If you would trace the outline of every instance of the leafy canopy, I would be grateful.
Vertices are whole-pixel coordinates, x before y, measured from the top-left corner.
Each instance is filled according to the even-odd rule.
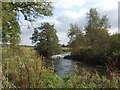
[[[47,2],[44,0],[39,1],[41,2],[34,2],[34,0],[31,0],[31,2],[26,1],[26,2],[21,1],[17,2],[18,1],[10,2],[2,2],[2,22],[3,20],[2,27],[3,27],[2,34],[2,42],[5,43],[11,43],[13,45],[19,44],[20,40],[20,32],[21,34],[19,23],[18,23],[20,18],[19,17],[20,13],[22,13],[24,17],[24,19],[30,21],[30,22],[35,20],[38,16],[42,17],[47,16],[51,16],[52,14],[52,4],[51,2]]]
[[[91,8],[87,14],[87,24],[84,29],[84,33],[85,32],[84,34],[81,29],[76,24],[74,25],[70,25],[70,28],[68,32],[68,36],[70,39],[69,44],[71,48],[71,53],[75,55],[79,55],[81,51],[79,50],[83,50],[84,47],[85,51],[88,47],[88,51],[90,48],[91,52],[91,55],[96,55],[94,56],[102,54],[103,55],[107,52],[110,47],[109,43],[110,39],[110,36],[108,32],[108,28],[110,28],[110,27],[107,16],[105,15],[104,14],[101,18],[97,10],[95,9],[97,8]]]
[[[41,25],[42,26],[34,29],[34,33],[33,33],[31,38],[29,38],[33,41],[32,42],[36,44],[36,50],[41,54],[44,56],[48,57],[61,51],[61,49],[58,38],[56,34],[56,30],[54,29],[54,25],[50,25],[49,23],[44,23]]]

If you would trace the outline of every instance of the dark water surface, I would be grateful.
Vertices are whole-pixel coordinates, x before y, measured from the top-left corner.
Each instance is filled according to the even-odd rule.
[[[70,53],[67,53],[63,54],[54,55],[50,58],[53,58],[51,59],[54,63],[55,71],[56,74],[62,77],[65,77],[70,75],[73,71],[76,65],[78,68],[79,69],[77,69],[79,73],[83,71],[83,69],[90,71],[94,72],[92,71],[97,71],[100,69],[96,67],[91,65],[88,65],[82,62],[70,59],[64,59],[64,56],[69,55],[70,55]]]

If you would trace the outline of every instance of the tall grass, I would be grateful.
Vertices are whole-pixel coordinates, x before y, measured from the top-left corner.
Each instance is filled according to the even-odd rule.
[[[33,88],[50,87],[59,87],[63,85],[57,85],[60,84],[59,80],[63,81],[62,80],[61,78],[60,78],[56,75],[55,75],[53,70],[52,67],[47,68],[43,67],[46,66],[43,64],[45,64],[43,60],[41,59],[42,57],[43,56],[39,57],[39,56],[34,50],[33,48],[19,47],[18,49],[14,49],[9,47],[3,47],[3,51],[2,55],[3,55],[2,65],[2,69],[4,77],[3,82],[3,87],[7,88],[11,87],[22,88]],[[55,82],[52,81],[54,80]]]
[[[54,73],[54,67],[53,65],[48,67],[47,69],[45,66],[45,62],[40,58],[44,58],[41,56],[41,57],[35,52],[33,48],[21,47],[17,48],[19,49],[15,49],[8,47],[3,47],[2,50],[2,58],[3,56],[2,63],[3,78],[2,87],[5,88],[116,88],[120,87],[120,77],[118,76],[112,76],[114,77],[110,79],[106,76],[102,76],[97,73],[98,72],[94,73],[88,72],[87,70],[83,70],[83,72],[81,72],[81,75],[79,75],[77,69],[74,70],[71,76],[64,78],[62,78],[58,76]]]

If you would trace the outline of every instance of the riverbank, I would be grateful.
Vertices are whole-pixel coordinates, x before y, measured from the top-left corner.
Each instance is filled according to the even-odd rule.
[[[74,59],[68,58],[70,59],[66,59],[63,57],[70,55],[70,51],[69,53],[60,54],[56,55],[53,55],[52,58],[53,60],[51,61],[55,62],[53,64],[55,67],[55,73],[61,77],[68,76],[70,75],[75,67],[75,66],[79,67],[77,69],[80,74],[84,68],[85,69],[89,71],[94,73],[96,70],[99,74],[104,75],[106,74],[104,74],[105,72],[105,67],[104,67],[100,65],[93,64],[89,63],[86,63],[82,61]]]
[[[47,69],[45,66],[45,61],[39,56],[35,50],[31,48],[22,47],[21,46],[19,50],[12,49],[9,47],[3,47],[2,50],[2,57],[3,55],[2,65],[3,77],[5,78],[2,78],[2,88],[92,88],[118,88],[119,86],[119,82],[118,84],[119,78],[120,77],[112,76],[110,77],[112,78],[106,77],[108,76],[99,75],[98,72],[95,73],[88,71],[85,69],[81,71],[81,75],[80,73],[79,75],[75,67],[73,71],[69,71],[71,72],[71,75],[67,77],[63,78],[58,75],[54,71],[55,68],[53,66],[49,66]],[[62,60],[58,59],[54,61],[60,65],[62,65],[57,69],[61,70],[64,68],[66,69],[67,67],[65,66],[69,66],[73,65],[70,63],[76,63],[72,60]],[[83,65],[82,63],[77,66],[81,66],[80,67]],[[68,62],[66,65],[65,62]]]
[[[83,57],[85,58],[74,56],[68,55],[63,58],[65,59],[70,59],[75,60],[79,62],[82,62],[90,66],[94,66],[96,68],[100,68],[98,69],[100,73],[101,71],[102,73],[100,74],[105,75],[107,74],[105,73],[117,73],[119,76],[120,72],[120,65],[119,67],[120,63],[118,60],[120,60],[118,58],[114,59],[109,59],[108,61],[108,58],[100,58],[102,57],[99,58],[95,57],[97,58],[93,57],[89,58],[90,57]]]
[[[75,56],[67,55],[63,57],[65,58],[63,59],[70,59],[78,61],[83,62],[90,65],[100,65],[104,66],[104,63],[99,60],[99,62],[96,57],[96,62],[93,61],[92,58],[85,57],[85,58]],[[95,58],[94,57],[94,59],[95,59]]]

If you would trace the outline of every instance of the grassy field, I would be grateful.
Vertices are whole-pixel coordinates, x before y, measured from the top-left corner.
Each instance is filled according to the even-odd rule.
[[[83,71],[81,76],[76,72],[78,72],[76,68],[75,69],[72,75],[69,77],[62,78],[58,76],[54,73],[54,67],[52,63],[48,68],[44,67],[45,61],[44,63],[43,57],[38,55],[34,49],[29,47],[20,47],[16,49],[14,48],[10,48],[9,46],[7,47],[3,47],[2,50],[2,58],[3,56],[2,63],[2,69],[3,73],[2,78],[2,87],[5,88],[92,88],[116,88],[120,87],[120,77],[119,77],[114,74],[110,74],[112,75],[108,77],[106,76],[101,76],[96,72],[97,73],[92,73],[85,70]]]

